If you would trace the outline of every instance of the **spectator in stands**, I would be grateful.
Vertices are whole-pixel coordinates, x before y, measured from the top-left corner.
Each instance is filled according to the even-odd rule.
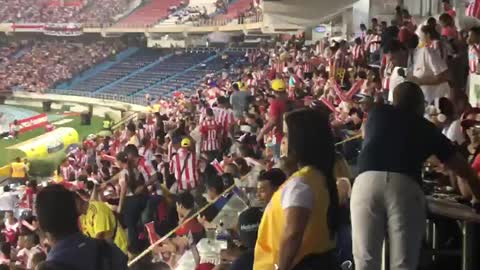
[[[440,14],[439,20],[440,24],[442,27],[441,35],[447,38],[448,39],[454,39],[454,40],[458,39],[458,32],[456,28],[454,20],[449,14],[445,13],[444,12],[441,16]]]
[[[278,265],[278,269],[292,269],[296,267],[300,269],[334,269],[336,264],[333,253],[335,247],[334,236],[337,229],[337,222],[338,196],[333,171],[335,155],[334,151],[333,138],[327,118],[318,111],[303,109],[287,114],[285,119],[286,125],[286,135],[288,156],[296,161],[299,169],[274,195],[262,218],[255,250],[254,269],[270,269]]]
[[[170,172],[174,174],[176,181],[174,185],[171,189],[175,194],[178,191],[187,191],[195,189],[199,184],[199,179],[197,167],[198,162],[196,154],[190,150],[192,146],[192,140],[186,137],[181,140],[181,147],[173,157],[170,163]]]
[[[239,179],[234,183],[239,187],[250,188],[252,189],[257,187],[257,181],[260,173],[262,169],[262,166],[258,165],[249,165],[244,158],[237,158],[234,160],[234,164],[238,167],[239,173]]]
[[[9,265],[11,261],[11,244],[7,242],[3,241],[1,242],[0,243],[0,265]]]
[[[178,195],[176,201],[176,208],[178,216],[179,224],[181,224],[192,216],[195,212],[195,204],[193,195],[188,192],[183,192]],[[187,237],[190,232],[192,233],[195,244],[201,239],[205,237],[205,232],[203,227],[195,217],[185,224],[176,231],[176,235],[179,237]]]
[[[139,146],[140,148],[140,140],[137,134],[136,130],[136,126],[132,123],[131,123],[127,125],[127,141],[128,139],[127,145],[133,145],[138,148]]]
[[[43,250],[41,249],[39,236],[33,233],[29,233],[27,234],[19,237],[23,238],[18,240],[22,242],[22,244],[23,248],[17,252],[17,260],[22,263],[20,264],[27,269],[34,269],[32,268],[33,260],[33,256],[34,256],[38,253],[43,253]]]
[[[99,255],[103,265],[110,265],[110,269],[127,269],[127,257],[116,247],[104,241],[93,240],[81,234],[78,227],[78,215],[76,210],[74,194],[62,186],[54,185],[45,188],[38,194],[37,201],[37,210],[40,227],[46,236],[52,248],[47,257],[46,263],[51,266],[56,267],[67,267],[70,269],[95,269],[98,265]]]
[[[359,157],[359,175],[356,179],[353,189],[351,202],[353,247],[356,269],[380,269],[382,244],[387,229],[389,233],[390,247],[390,262],[392,266],[404,265],[408,269],[413,269],[417,267],[419,252],[425,226],[425,200],[423,192],[418,184],[421,179],[421,168],[424,161],[434,153],[446,166],[466,180],[470,186],[475,197],[480,196],[479,180],[477,174],[471,170],[467,162],[457,153],[449,140],[431,123],[423,117],[424,111],[424,97],[420,87],[411,82],[404,82],[395,89],[393,106],[386,105],[375,108],[370,111],[366,127],[364,145]],[[379,212],[375,210],[380,208],[388,210],[385,212]],[[403,134],[407,128],[410,135]],[[392,140],[397,143],[391,144]]]
[[[449,74],[447,65],[438,52],[428,48],[432,43],[432,37],[436,35],[436,30],[424,25],[421,29],[420,46],[415,52],[413,64],[413,76],[407,79],[414,82],[420,86],[424,94],[425,99],[428,103],[432,103],[435,98],[439,98],[449,96],[450,90],[448,83],[447,83]]]
[[[134,254],[141,252],[144,247],[145,242],[138,240],[139,232],[138,220],[139,222],[141,214],[146,205],[147,201],[147,197],[145,185],[145,180],[139,170],[128,158],[128,154],[124,152],[120,152],[116,158],[119,166],[121,170],[118,183],[120,187],[120,197],[117,212],[122,215],[123,224],[127,227],[127,231],[129,247],[128,251]]]
[[[280,169],[275,168],[268,171],[264,171],[259,175],[257,185],[257,191],[256,195],[262,206],[266,206],[270,201],[273,195],[278,189],[285,181],[287,177],[284,172]]]
[[[10,183],[16,185],[24,185],[26,182],[27,174],[27,170],[25,165],[22,161],[20,157],[17,157],[14,162],[13,161],[10,165],[10,179],[11,177]]]
[[[275,79],[271,85],[275,98],[270,101],[268,122],[265,125],[260,131],[257,137],[257,141],[261,143],[264,139],[264,136],[269,134],[271,131],[273,139],[272,145],[274,157],[278,160],[280,157],[280,143],[282,139],[283,127],[283,114],[289,110],[289,108],[287,108],[288,102],[287,100],[288,96],[286,92],[286,86],[284,81],[280,79]]]
[[[216,121],[212,108],[206,108],[206,117],[202,123],[200,123],[201,143],[201,151],[207,155],[209,163],[215,159],[219,159],[220,155],[221,146],[222,140],[222,136],[223,129],[219,122]]]
[[[232,85],[233,93],[230,97],[230,103],[231,105],[236,119],[243,119],[244,115],[248,110],[250,101],[250,94],[248,91],[244,91],[240,89],[240,84],[242,84],[241,82],[237,82]]]
[[[239,249],[232,249],[222,250],[221,255],[223,260],[231,262],[230,270],[252,270],[254,263],[254,258],[255,246],[257,239],[258,230],[263,213],[260,208],[251,207],[247,209],[241,213],[238,218],[238,229],[241,246]]]
[[[88,236],[95,239],[102,239],[113,243],[127,255],[127,237],[125,231],[124,231],[120,222],[114,213],[106,203],[99,201],[89,201],[87,193],[78,191],[76,195],[76,205],[78,212],[80,215],[80,221],[83,233]]]

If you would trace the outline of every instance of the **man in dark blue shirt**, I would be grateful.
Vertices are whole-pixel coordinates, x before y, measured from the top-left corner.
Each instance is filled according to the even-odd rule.
[[[51,246],[46,262],[47,264],[74,270],[127,270],[127,257],[123,254],[121,250],[114,245],[103,240],[97,240],[86,237],[79,231],[78,220],[78,215],[75,204],[75,198],[72,192],[59,185],[53,185],[43,189],[38,195],[36,205],[39,224],[43,232],[45,232]]]
[[[434,155],[451,170],[467,181],[476,199],[480,198],[480,189],[477,175],[459,153],[456,152],[451,142],[431,123],[423,117],[425,106],[423,93],[419,86],[411,82],[404,82],[395,88],[393,106],[386,105],[377,107],[370,111],[365,128],[364,144],[358,160],[359,174],[355,181],[352,192],[351,204],[353,252],[357,270],[380,269],[382,245],[387,231],[390,239],[390,263],[392,269],[416,269],[426,220],[426,202],[421,186],[421,168],[426,159]]]

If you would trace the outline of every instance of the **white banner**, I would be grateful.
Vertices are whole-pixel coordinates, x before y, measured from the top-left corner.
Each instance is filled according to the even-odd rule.
[[[78,36],[83,34],[83,29],[82,24],[76,23],[57,23],[53,24],[45,24],[44,29],[44,35],[61,36]]]

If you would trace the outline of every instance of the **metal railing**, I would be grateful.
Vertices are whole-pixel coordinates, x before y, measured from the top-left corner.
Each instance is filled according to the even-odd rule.
[[[247,16],[243,16],[239,15],[233,18],[222,18],[221,16],[218,18],[215,17],[207,19],[201,19],[193,21],[190,21],[179,24],[166,23],[164,26],[182,26],[186,25],[196,27],[220,26],[224,26],[230,24],[235,24],[240,25],[254,23],[263,22],[263,13],[260,12],[253,15]],[[114,28],[145,28],[148,32],[148,28],[163,27],[160,19],[157,23],[151,24],[120,23],[103,23],[89,22],[83,23],[83,28],[99,28],[103,29]]]
[[[75,90],[57,89],[50,89],[46,91],[46,93],[55,94],[76,96],[92,98],[105,101],[111,100],[130,104],[145,105],[147,103],[144,97],[136,96],[129,96],[116,94],[102,93],[97,93],[82,91]]]

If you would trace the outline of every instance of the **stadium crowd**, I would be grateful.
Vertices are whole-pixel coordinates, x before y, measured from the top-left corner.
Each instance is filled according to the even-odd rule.
[[[128,6],[128,1],[122,0],[83,1],[86,3],[81,6],[65,6],[53,5],[47,1],[24,0],[14,1],[4,0],[0,2],[0,21],[14,23],[76,23],[83,22],[110,23],[114,21],[113,17],[120,14],[125,11]]]
[[[326,39],[307,47],[301,37],[247,51],[244,66],[230,66],[221,75],[206,77],[204,86],[189,93],[175,93],[172,99],[147,96],[150,111],[129,122],[107,137],[89,136],[78,149],[73,150],[59,167],[52,185],[40,188],[35,181],[29,181],[21,202],[24,214],[6,212],[0,249],[1,263],[22,269],[127,269],[126,260],[135,258],[152,243],[175,228],[175,233],[133,266],[139,269],[173,269],[185,250],[207,236],[214,218],[226,203],[224,199],[243,192],[256,194],[258,204],[240,213],[236,225],[229,229],[227,238],[239,240],[220,253],[222,260],[215,265],[198,259],[196,269],[296,269],[338,269],[344,261],[354,262],[356,269],[380,269],[383,238],[389,232],[391,269],[415,269],[418,265],[426,216],[425,199],[421,188],[423,165],[426,160],[463,198],[477,208],[480,191],[478,179],[480,110],[469,105],[465,93],[468,74],[478,74],[480,27],[458,31],[453,23],[451,12],[442,14],[438,21],[431,17],[425,25],[416,25],[407,11],[398,8],[396,19],[389,24],[373,19],[369,26],[361,25],[362,31],[353,43]],[[70,59],[78,57],[70,54],[86,48],[75,48],[68,52]],[[96,45],[98,56],[102,56],[100,43]],[[203,208],[197,219],[194,212]],[[203,210],[209,201],[215,203]],[[469,53],[461,53],[468,47]]]
[[[101,41],[84,44],[71,43],[64,41],[55,40],[53,41],[35,41],[30,44],[24,44],[23,47],[26,52],[19,57],[10,57],[13,51],[17,51],[20,47],[14,44],[4,49],[5,53],[0,64],[0,89],[3,91],[22,90],[36,92],[42,92],[53,87],[57,84],[71,79],[76,75],[95,64],[115,55],[116,52],[124,48],[124,45],[120,42]]]

